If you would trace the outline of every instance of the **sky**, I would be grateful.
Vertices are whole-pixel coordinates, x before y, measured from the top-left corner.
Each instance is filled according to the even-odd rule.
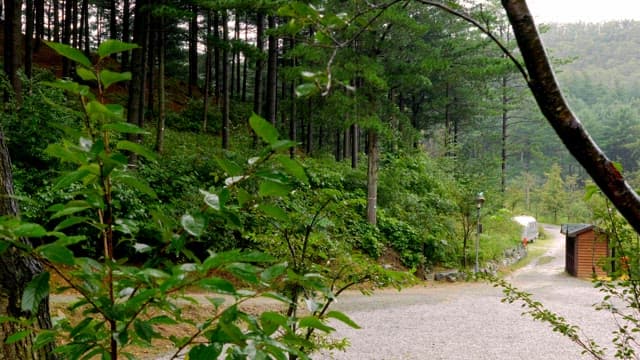
[[[563,22],[600,22],[614,20],[620,20],[631,19],[640,20],[640,0],[526,0],[529,8],[538,23]]]

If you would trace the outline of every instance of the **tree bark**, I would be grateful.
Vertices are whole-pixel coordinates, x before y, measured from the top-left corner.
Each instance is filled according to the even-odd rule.
[[[268,15],[268,27],[271,32],[268,37],[268,50],[267,73],[267,105],[267,109],[266,113],[267,119],[271,124],[276,125],[277,97],[277,48],[278,44],[276,36],[272,33],[276,28],[276,18],[272,15]]]
[[[222,92],[222,149],[229,149],[229,137],[230,115],[230,85],[229,52],[228,47],[224,45],[222,57],[222,81],[223,87]],[[229,40],[228,18],[227,10],[222,11],[223,41],[226,45]]]
[[[89,25],[89,0],[83,0],[82,3],[81,17],[82,19],[82,45],[83,51],[86,56],[90,56],[90,48]]]
[[[53,41],[56,42],[60,42],[60,24],[59,9],[60,5],[58,0],[53,0]]]
[[[570,109],[560,89],[551,66],[533,18],[524,0],[502,0],[502,4],[506,11],[513,30],[529,76],[528,85],[532,92],[540,109],[569,151],[584,168],[594,181],[636,231],[640,234],[640,198],[625,180],[614,164],[600,149],[590,136],[577,117]]]
[[[377,134],[375,130],[369,128],[368,133],[368,162],[367,185],[367,219],[370,224],[376,225],[377,221],[377,196],[378,174],[378,160],[379,154]]]
[[[35,15],[34,2],[33,0],[26,0],[25,33],[24,56],[24,62],[25,66],[24,70],[27,78],[32,78],[33,58],[33,51],[34,19]]]
[[[212,65],[212,49],[213,45],[212,40],[212,11],[208,9],[206,20],[206,48],[205,71],[205,80],[203,88],[203,116],[202,131],[206,133],[207,129],[208,116],[209,108],[209,98],[211,85]]]
[[[255,66],[254,95],[253,93],[253,112],[260,115],[263,115],[262,104],[262,99],[263,95],[262,86],[262,76],[264,64],[263,56],[264,46],[264,13],[258,10],[256,22],[256,46],[258,50],[258,55],[256,59]]]
[[[198,9],[197,5],[192,5],[191,10],[192,10],[191,19],[189,23],[188,35],[189,37],[189,45],[188,54],[189,52],[188,60],[189,67],[188,88],[188,95],[191,97],[193,94],[193,90],[197,87],[198,79],[198,56],[197,52],[198,40]]]
[[[130,42],[130,19],[129,19],[131,11],[130,10],[130,0],[124,0],[123,3],[122,31],[122,41],[127,43]],[[130,52],[123,52],[121,55],[121,63],[122,69],[129,69]]]
[[[4,70],[13,89],[16,102],[22,104],[22,85],[17,72],[20,66],[21,52],[21,14],[22,0],[4,0],[5,15],[4,20],[4,34],[5,38],[4,45]],[[5,91],[5,101],[9,100],[10,96],[9,92]]]
[[[140,126],[143,126],[144,100],[144,88],[146,73],[146,63],[149,23],[149,12],[146,8],[147,0],[137,0],[134,11],[134,42],[140,46],[132,51],[131,67],[132,77],[129,87],[129,94],[127,108],[127,122]],[[131,165],[138,161],[135,155],[131,153],[130,158]],[[136,135],[132,135],[129,140],[136,141],[140,138]]]
[[[20,302],[22,298],[22,294],[27,284],[37,275],[43,271],[42,265],[34,258],[28,257],[14,249],[8,249],[0,255],[0,315],[18,318],[30,315],[22,312]],[[13,344],[6,344],[7,337],[19,331],[26,330],[20,324],[11,322],[3,322],[0,326],[0,360],[9,360],[22,359],[31,360],[54,359],[52,343],[36,351],[32,348],[35,334]],[[17,216],[19,212],[17,201],[14,196],[11,163],[3,132],[0,130],[0,214]],[[49,298],[47,297],[41,303],[36,314],[37,322],[33,325],[38,329],[51,329],[51,324],[49,312]]]
[[[109,3],[109,34],[111,39],[118,39],[117,18],[118,13],[117,8],[117,0],[110,0]],[[115,58],[117,54],[113,54],[112,57]]]
[[[68,0],[64,2],[64,19],[62,37],[62,43],[64,44],[71,45],[72,13],[72,1]],[[71,77],[71,70],[73,66],[72,62],[67,58],[63,57],[62,73],[63,77]]]
[[[41,44],[40,40],[44,40],[45,26],[44,28],[45,6],[45,0],[35,0],[35,37],[38,41],[35,44],[34,51],[38,51]]]
[[[163,14],[160,18],[160,26],[158,32],[157,30],[159,68],[158,75],[158,89],[159,94],[158,99],[158,115],[156,139],[156,150],[159,154],[163,152],[165,125],[165,63],[166,30],[165,32],[165,17]]]

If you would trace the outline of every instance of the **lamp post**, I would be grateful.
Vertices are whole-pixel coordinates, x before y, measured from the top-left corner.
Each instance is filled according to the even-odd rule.
[[[484,195],[483,197],[483,192],[479,192],[476,197],[477,221],[476,235],[475,252],[475,262],[474,273],[478,273],[479,269],[479,243],[480,235],[482,231],[482,228],[480,220],[480,210],[485,200]]]

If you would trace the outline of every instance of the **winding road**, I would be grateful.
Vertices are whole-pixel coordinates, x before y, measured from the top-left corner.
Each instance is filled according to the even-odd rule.
[[[549,325],[534,321],[529,317],[521,315],[523,309],[517,304],[501,303],[502,291],[487,283],[459,283],[455,284],[435,284],[407,289],[400,292],[389,290],[380,291],[369,297],[364,297],[357,293],[349,293],[340,297],[336,308],[345,312],[363,328],[358,330],[337,323],[337,337],[347,337],[351,344],[346,352],[337,351],[314,355],[314,359],[392,360],[429,359],[510,360],[519,359],[534,360],[587,359],[580,348],[565,337],[552,331]],[[560,234],[558,226],[545,225],[545,233],[554,239],[545,254],[511,275],[508,280],[520,289],[533,294],[533,298],[542,302],[547,308],[564,317],[571,323],[580,327],[586,335],[608,349],[607,358],[614,358],[610,341],[614,323],[610,314],[594,310],[592,304],[599,302],[603,297],[589,282],[568,276],[564,271],[564,236]]]

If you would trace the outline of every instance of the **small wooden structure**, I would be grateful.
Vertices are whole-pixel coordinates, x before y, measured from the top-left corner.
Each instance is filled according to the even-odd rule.
[[[605,235],[598,231],[595,226],[588,224],[563,224],[561,230],[566,237],[565,270],[571,275],[582,278],[591,278],[594,273],[598,276],[606,276],[607,272],[600,266],[606,257],[610,256],[609,242]]]

